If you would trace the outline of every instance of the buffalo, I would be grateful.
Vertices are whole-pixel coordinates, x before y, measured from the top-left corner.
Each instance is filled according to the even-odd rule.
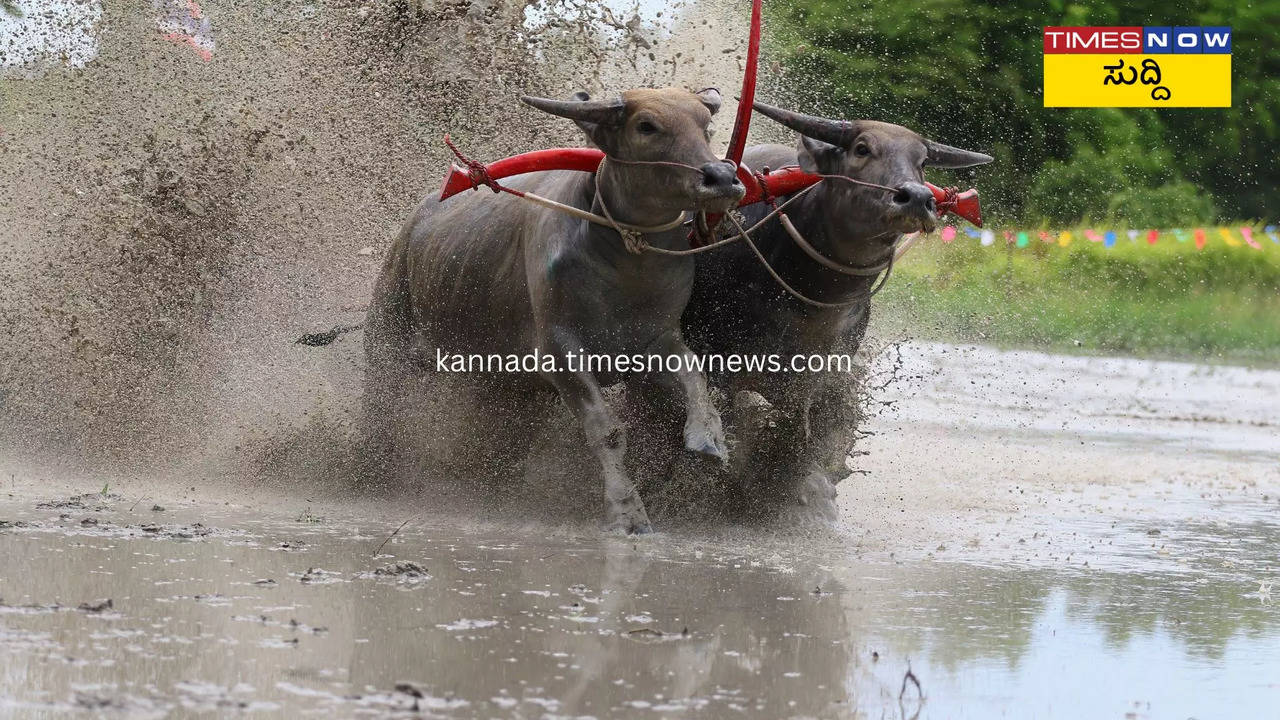
[[[631,533],[650,532],[650,520],[626,466],[627,430],[606,402],[601,388],[628,376],[615,368],[591,370],[570,355],[692,357],[682,338],[680,319],[694,283],[694,258],[646,251],[617,227],[629,225],[666,228],[640,237],[651,249],[688,250],[688,230],[674,221],[689,211],[722,212],[736,205],[746,192],[731,165],[717,159],[709,144],[709,124],[722,103],[714,88],[697,92],[669,88],[630,90],[615,100],[595,101],[582,92],[568,101],[523,97],[534,108],[574,121],[607,156],[597,173],[552,171],[529,174],[511,182],[510,187],[611,219],[602,224],[509,196],[480,191],[446,201],[423,200],[396,238],[383,265],[368,314],[365,344],[368,373],[365,414],[372,434],[391,434],[382,423],[403,390],[406,373],[432,372],[441,355],[539,355],[553,364],[540,363],[536,375],[493,376],[507,399],[554,390],[574,413],[603,472],[607,530]],[[719,414],[709,398],[705,377],[688,363],[672,371],[669,365],[644,375],[648,383],[685,408],[684,446],[696,453],[724,460],[728,456]],[[520,439],[501,438],[509,446]]]
[[[862,180],[892,191],[828,178],[785,209],[800,236],[829,262],[820,262],[798,245],[775,217],[753,234],[756,246],[779,276],[808,299],[824,304],[816,307],[787,293],[742,242],[699,256],[693,294],[682,322],[690,347],[701,353],[781,355],[785,364],[797,356],[855,354],[870,318],[870,289],[893,256],[895,245],[904,233],[933,230],[938,220],[934,196],[923,183],[924,167],[965,168],[990,162],[992,157],[936,143],[898,125],[866,120],[849,122],[804,115],[757,102],[754,109],[801,134],[796,146],[761,145],[748,148],[742,161],[753,169],[799,166],[804,172]],[[732,424],[739,439],[734,472],[743,485],[779,499],[810,505],[829,518],[834,515],[834,485],[847,473],[844,462],[852,441],[852,384],[844,373],[782,372],[717,373],[710,380],[731,398],[746,390],[758,392],[771,407],[759,432],[747,443],[744,438],[752,432],[745,414]],[[741,209],[748,227],[771,212],[762,201]]]

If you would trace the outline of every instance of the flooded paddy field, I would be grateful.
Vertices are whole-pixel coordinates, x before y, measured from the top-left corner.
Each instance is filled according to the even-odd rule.
[[[264,717],[642,717],[1199,718],[1263,716],[1280,692],[1280,612],[1269,591],[1280,567],[1280,451],[1274,440],[1280,372],[1080,358],[907,344],[898,367],[915,378],[891,386],[850,479],[841,484],[842,520],[836,529],[679,528],[635,540],[601,535],[591,522],[546,525],[491,515],[439,517],[404,500],[357,500],[189,484],[180,479],[101,485],[7,472],[0,500],[0,709],[4,715],[159,717],[240,713]],[[1195,371],[1199,387],[1214,381],[1232,419],[1181,416],[1178,373]],[[1106,378],[1076,385],[1078,412],[1056,407],[1052,389],[1090,367]],[[1037,391],[995,375],[953,369],[1034,365]],[[1050,408],[1061,425],[1044,428],[1034,417]]]

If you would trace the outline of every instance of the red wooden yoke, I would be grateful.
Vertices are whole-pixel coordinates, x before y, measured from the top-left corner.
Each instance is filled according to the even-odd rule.
[[[490,186],[498,180],[525,173],[550,170],[567,170],[594,172],[604,155],[600,150],[592,148],[555,148],[521,154],[483,165],[465,168],[453,163],[441,190],[440,201],[469,189]],[[764,179],[763,187],[751,169],[739,163],[737,175],[748,191],[738,207],[756,203],[771,197],[790,195],[822,180],[820,176],[806,173],[795,167],[782,168],[758,175]],[[926,182],[926,186],[933,192],[940,217],[948,213],[953,213],[980,228],[982,223],[977,189],[960,192],[953,188],[942,188]]]

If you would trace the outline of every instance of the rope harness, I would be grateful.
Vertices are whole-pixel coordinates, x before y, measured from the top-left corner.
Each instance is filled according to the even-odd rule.
[[[504,186],[491,176],[483,163],[466,157],[446,134],[444,142],[466,168],[468,177],[473,189],[483,186],[489,187],[494,193],[507,193],[550,209],[556,210],[584,220],[616,230],[622,236],[630,251],[639,252],[640,243],[635,239],[628,241],[628,236],[637,239],[639,235],[664,232],[680,226],[686,221],[685,213],[681,212],[675,220],[655,226],[642,226],[614,221],[611,217],[606,217],[532,193],[522,191]],[[699,169],[678,163],[659,161],[614,161],[620,163],[640,165],[662,165],[689,169],[702,173]],[[608,216],[608,212],[599,196],[599,171],[596,175],[597,199]]]
[[[826,180],[837,180],[896,193],[898,189],[839,175],[819,175],[820,181],[794,194],[780,205],[769,191],[767,177],[770,169],[752,173],[763,193],[763,200],[772,210],[748,229],[744,229],[734,213],[726,213],[738,233],[709,244],[684,250],[675,250],[651,246],[642,235],[666,232],[688,223],[687,213],[682,211],[675,220],[650,227],[616,221],[604,201],[599,183],[606,162],[639,166],[665,166],[701,174],[703,170],[686,164],[669,161],[641,161],[603,157],[594,177],[594,203],[599,203],[603,216],[535,194],[507,187],[491,176],[484,164],[465,156],[446,134],[444,142],[465,167],[472,190],[484,186],[496,193],[505,193],[613,230],[618,233],[627,251],[634,254],[646,252],[678,257],[689,256],[713,250],[738,241],[745,241],[756,258],[774,281],[787,293],[801,302],[817,308],[843,308],[868,300],[886,286],[894,263],[912,243],[911,239],[898,244],[889,253],[886,261],[866,266],[839,263],[822,254],[800,234],[784,211],[786,207],[802,197]],[[786,282],[771,265],[749,236],[776,216],[787,234],[807,256],[827,269],[849,276],[880,277],[867,291],[837,302],[824,302],[809,298]],[[957,201],[957,190],[947,187],[945,199],[938,204],[938,215],[953,209]]]
[[[890,251],[885,261],[865,266],[836,262],[821,253],[803,237],[783,210],[787,204],[801,197],[825,180],[838,180],[896,193],[898,189],[840,175],[819,174],[820,181],[793,195],[780,208],[768,187],[768,176],[771,170],[767,167],[751,173],[762,190],[762,201],[768,204],[773,210],[760,222],[745,232],[731,213],[730,218],[740,233],[731,240],[744,239],[757,259],[777,284],[791,296],[809,305],[820,308],[833,308],[846,307],[868,300],[882,290],[891,275],[893,264],[913,241],[905,241]],[[773,268],[748,235],[775,215],[793,242],[811,259],[830,270],[849,276],[873,277],[885,273],[866,291],[839,302],[823,302],[805,296],[785,281]],[[892,233],[885,233],[868,239],[874,240]]]
[[[601,161],[593,178],[595,192],[594,203],[598,203],[606,221],[605,225],[615,230],[621,238],[627,251],[637,255],[647,250],[656,250],[643,239],[644,232],[635,226],[627,226],[615,220],[608,208],[603,196],[600,185],[600,180],[605,166],[609,159],[606,155]],[[651,230],[648,232],[659,232],[673,229],[684,224],[686,213],[682,211],[673,223],[666,224],[659,226],[662,230]],[[682,164],[657,161],[648,162],[630,161],[614,161],[626,164],[638,164],[669,165],[681,168],[691,168]]]

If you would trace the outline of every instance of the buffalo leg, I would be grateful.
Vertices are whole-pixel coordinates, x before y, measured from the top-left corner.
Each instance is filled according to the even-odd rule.
[[[724,462],[728,462],[728,453],[720,415],[711,401],[705,376],[693,368],[695,357],[676,332],[672,331],[663,334],[649,346],[649,351],[665,357],[672,356],[682,358],[678,371],[655,373],[653,379],[668,392],[683,395],[686,417],[683,435],[686,448],[694,452],[715,457]]]
[[[808,397],[811,387],[810,379],[801,375],[787,374],[762,387],[762,393],[771,404],[771,410],[755,419],[759,425],[739,434],[750,437],[750,442],[738,448],[740,475],[745,485],[754,492],[782,495],[787,494],[787,487],[810,448],[808,417],[809,404]]]
[[[781,397],[769,426],[754,436],[749,467],[751,491],[768,499],[773,513],[795,520],[807,517],[834,520],[837,516],[834,484],[822,465],[826,449],[821,444],[830,438],[815,436],[815,429],[812,424],[813,396],[822,386],[815,377],[806,376],[793,379],[777,396]]]
[[[602,466],[606,506],[606,530],[638,534],[651,532],[651,526],[641,498],[625,469],[626,443],[626,428],[607,405],[597,379],[586,371],[569,372],[567,361],[561,352],[556,354],[560,371],[550,374],[549,378],[582,426],[589,445]]]
[[[681,437],[683,421],[681,414],[682,404],[678,398],[672,397],[668,387],[664,387],[648,375],[628,377],[624,397],[625,401],[621,416],[628,429],[628,441],[631,448],[627,458],[628,471],[645,497],[651,499],[647,505],[652,509],[652,498],[650,494],[664,487],[677,453],[682,451],[676,440]]]

